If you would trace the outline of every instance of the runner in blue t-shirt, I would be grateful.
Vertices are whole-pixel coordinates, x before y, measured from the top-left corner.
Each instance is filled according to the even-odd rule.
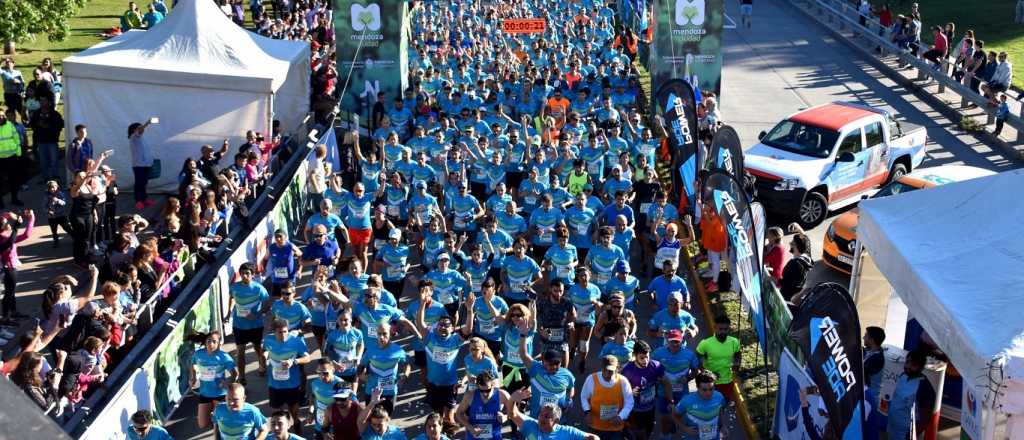
[[[311,314],[306,306],[295,299],[296,291],[294,285],[290,282],[286,282],[281,289],[281,298],[274,302],[271,308],[271,314],[273,318],[281,319],[287,322],[289,330],[296,334],[301,334],[305,325],[311,321]]]
[[[269,294],[262,285],[254,280],[255,266],[248,262],[242,264],[239,270],[240,280],[230,285],[229,291],[230,295],[228,307],[232,312],[232,332],[234,336],[236,347],[235,351],[240,383],[246,384],[245,369],[245,354],[248,344],[252,344],[256,353],[260,373],[266,373],[266,364],[263,355],[263,327],[264,313],[269,307]]]
[[[572,286],[575,276],[575,272],[579,263],[579,259],[576,247],[569,243],[569,235],[567,230],[561,228],[556,231],[556,244],[550,247],[546,252],[544,258],[544,265],[548,274],[548,280],[560,280],[566,285]]]
[[[367,343],[366,348],[360,364],[360,373],[366,384],[363,390],[364,397],[381,398],[381,403],[389,413],[393,412],[400,382],[404,382],[410,374],[411,368],[408,363],[405,350],[398,344],[392,341],[391,333],[392,329],[391,325],[387,323],[382,323],[375,326],[375,340]],[[418,330],[414,330],[416,336],[420,337]]]
[[[601,440],[597,435],[590,434],[573,427],[559,424],[562,412],[556,403],[547,403],[542,406],[536,419],[524,414],[519,410],[518,406],[524,399],[530,399],[532,395],[529,388],[523,388],[511,394],[508,404],[510,411],[510,419],[518,428],[520,434],[523,438],[532,439],[557,440]]]
[[[727,407],[727,402],[723,395],[714,388],[715,380],[713,373],[702,369],[696,375],[697,392],[689,394],[683,397],[674,408],[673,417],[678,425],[682,427],[685,440],[717,440],[729,437],[725,411]]]
[[[449,315],[440,316],[432,326],[425,320],[426,312],[433,300],[427,296],[424,304],[417,313],[416,324],[421,334],[425,335],[423,342],[426,354],[426,383],[428,404],[434,412],[442,414],[447,424],[455,425],[454,410],[457,402],[456,395],[459,379],[457,373],[459,356],[464,337],[471,335],[473,327],[473,307],[477,298],[471,293],[466,300],[466,307],[469,313],[464,323],[457,333],[453,327],[453,320]],[[425,280],[420,283],[429,283]]]
[[[654,295],[654,303],[658,310],[663,310],[667,308],[668,304],[668,298],[672,295],[678,293],[683,297],[684,303],[684,308],[689,309],[690,302],[690,295],[685,280],[676,275],[676,270],[675,263],[671,261],[666,261],[662,268],[662,274],[652,279],[648,287],[648,291]]]
[[[272,333],[264,337],[265,354],[269,363],[267,384],[269,389],[269,404],[272,409],[286,409],[291,413],[294,420],[298,420],[298,408],[305,400],[302,390],[302,386],[305,379],[302,366],[312,360],[302,336],[295,335],[290,331],[288,322],[283,319],[274,319],[271,325]]]
[[[213,421],[216,425],[217,430],[222,438],[245,440],[253,440],[265,437],[269,431],[269,426],[266,419],[260,410],[254,405],[247,403],[244,385],[236,382],[229,385],[225,404],[221,403],[216,406],[213,413]]]
[[[362,331],[352,325],[352,314],[351,309],[346,307],[339,311],[336,321],[336,327],[328,332],[325,339],[323,354],[333,362],[337,374],[354,388],[357,386],[357,367],[365,349]]]
[[[290,242],[284,230],[277,229],[271,242],[267,247],[267,254],[262,264],[271,283],[271,294],[276,297],[280,295],[282,285],[287,282],[296,280],[300,272],[299,260],[302,255],[299,247]]]
[[[357,425],[358,431],[362,440],[407,440],[406,436],[401,429],[390,424],[390,415],[393,411],[393,405],[387,396],[383,395],[382,389],[378,388],[372,391],[369,395],[368,403],[362,409],[357,418]]]
[[[224,401],[228,386],[237,376],[236,364],[229,354],[221,349],[222,336],[218,330],[207,335],[205,339],[205,348],[195,352],[192,357],[192,367],[190,373],[190,388],[198,388],[199,401],[197,411],[197,418],[199,429],[205,429],[210,426],[212,410],[217,404]]]
[[[651,358],[659,362],[665,369],[665,376],[671,385],[672,395],[668,395],[663,391],[659,390],[656,398],[658,411],[661,415],[661,433],[666,436],[671,434],[674,430],[674,424],[671,417],[673,405],[681,401],[682,397],[689,392],[689,383],[692,379],[695,371],[699,369],[701,364],[699,359],[695,353],[683,345],[683,333],[677,330],[670,330],[666,335],[666,345],[658,348],[651,354]]]
[[[513,245],[513,254],[504,259],[502,274],[502,281],[505,298],[514,303],[525,303],[533,290],[533,285],[542,279],[540,266],[531,258],[526,255],[527,244],[525,239],[519,237]]]
[[[128,440],[174,440],[172,436],[162,427],[152,425],[153,421],[152,411],[146,410],[139,410],[130,417],[131,428],[126,432]]]

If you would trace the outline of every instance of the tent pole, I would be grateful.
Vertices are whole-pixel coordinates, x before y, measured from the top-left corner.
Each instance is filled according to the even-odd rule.
[[[858,239],[854,255],[849,288],[854,304],[858,303],[859,294],[860,278],[862,272],[864,247]]]

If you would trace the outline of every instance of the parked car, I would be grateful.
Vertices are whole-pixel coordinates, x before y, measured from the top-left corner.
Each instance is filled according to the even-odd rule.
[[[931,168],[921,169],[901,177],[890,183],[874,194],[871,198],[894,196],[903,193],[995,174],[995,172],[977,167],[958,165],[947,165]],[[846,274],[851,273],[854,253],[857,243],[856,231],[859,220],[859,209],[854,209],[837,217],[828,228],[823,240],[823,260],[826,265]]]
[[[886,110],[845,102],[836,102],[814,107],[793,114],[759,137],[759,143],[745,152],[745,168],[755,177],[757,196],[767,210],[795,219],[806,230],[822,223],[830,211],[855,203],[864,195],[917,168],[924,161],[927,136],[926,128],[899,121]]]

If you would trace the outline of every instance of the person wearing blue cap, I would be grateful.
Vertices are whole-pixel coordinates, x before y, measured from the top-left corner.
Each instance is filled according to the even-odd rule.
[[[630,309],[633,309],[636,300],[635,295],[639,285],[639,280],[635,277],[631,275],[631,271],[630,264],[624,259],[615,264],[614,275],[608,282],[605,287],[607,292],[622,292],[624,296],[625,306]]]

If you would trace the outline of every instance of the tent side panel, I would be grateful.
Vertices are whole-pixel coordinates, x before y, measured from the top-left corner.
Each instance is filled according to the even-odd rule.
[[[302,132],[299,126],[310,109],[309,105],[310,87],[310,70],[309,53],[308,49],[303,51],[293,60],[284,83],[276,92],[274,98],[274,119],[281,120],[284,131],[291,133]]]
[[[116,152],[106,163],[116,170],[120,187],[125,191],[130,191],[134,181],[131,168],[132,160],[127,137],[127,126],[133,122],[141,122],[152,116],[160,117],[160,123],[147,129],[145,139],[162,163],[162,176],[149,184],[150,191],[178,192],[177,176],[186,157],[198,158],[202,144],[220,145],[224,139],[229,139],[231,147],[220,165],[229,166],[239,146],[245,142],[244,133],[250,129],[269,134],[271,128],[266,116],[269,112],[269,94],[223,90],[214,93],[207,89],[99,80],[72,77],[65,79],[69,112],[66,116],[67,125],[86,124],[97,151],[110,148]]]

